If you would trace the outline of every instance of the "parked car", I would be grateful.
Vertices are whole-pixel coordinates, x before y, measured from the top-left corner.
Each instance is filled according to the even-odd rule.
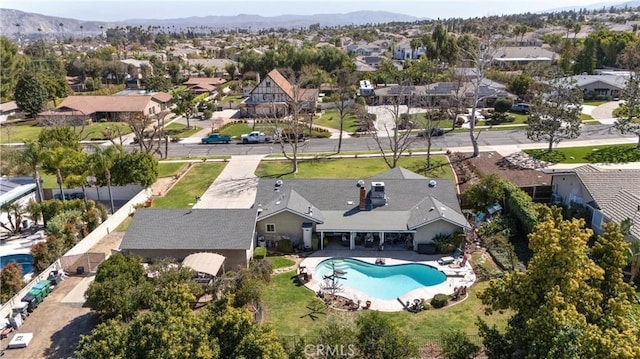
[[[434,137],[443,136],[445,133],[444,129],[440,128],[431,128],[430,131],[431,137]],[[426,137],[427,132],[425,131],[427,130],[422,130],[417,133],[418,138],[419,137]]]
[[[526,103],[514,103],[516,104],[512,105],[511,110],[513,112],[525,114],[528,114],[530,111],[530,105]]]
[[[229,144],[231,140],[231,136],[221,135],[217,133],[213,133],[201,139],[201,143],[204,144],[209,144],[222,143]]]
[[[246,144],[251,143],[268,143],[273,142],[273,140],[272,136],[266,135],[263,133],[258,131],[254,131],[247,134],[243,134],[241,135],[241,139],[242,143]]]
[[[84,199],[84,194],[81,192],[75,192],[71,193],[64,193],[64,198],[65,200],[78,199]],[[62,194],[58,193],[57,193],[52,197],[57,200],[62,200]]]

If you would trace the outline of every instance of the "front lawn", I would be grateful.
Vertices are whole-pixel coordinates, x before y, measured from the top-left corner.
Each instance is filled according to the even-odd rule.
[[[158,162],[158,178],[166,177],[170,177],[178,174],[185,166],[186,168],[187,163],[171,162]]]
[[[30,121],[22,123],[8,125],[0,127],[0,143],[9,143],[33,141],[37,140],[40,133],[44,127],[36,125],[34,121]],[[81,127],[77,127],[75,132],[79,134],[81,140],[105,140],[104,130],[110,129],[112,133],[119,133],[114,129],[118,128],[121,134],[127,134],[131,132],[127,124],[119,122],[105,122],[103,123],[94,123]]]
[[[233,138],[239,138],[242,134],[246,134],[254,130],[246,123],[238,122],[226,126],[219,131],[220,134],[230,136]],[[273,134],[275,126],[272,124],[263,124],[257,123],[254,129],[257,131],[265,132],[267,134]]]
[[[188,128],[183,124],[174,122],[174,123],[169,124],[164,127],[165,134],[173,138],[186,138],[191,136],[201,130],[202,128],[195,126]]]
[[[327,127],[337,129],[339,130],[340,126],[340,116],[338,110],[334,109],[328,109],[323,113],[313,119],[313,124],[315,125]],[[350,114],[345,118],[343,130],[350,133],[356,132],[358,128],[358,119],[354,115]]]
[[[200,197],[217,177],[226,165],[225,163],[201,163],[193,166],[189,171],[164,197],[153,198],[153,208],[190,208],[195,204],[196,197]]]
[[[588,100],[590,101],[585,101],[584,100],[583,105],[595,106],[599,106],[607,103],[611,101],[603,100]]]
[[[547,153],[546,149],[541,149],[525,150],[524,152],[537,159],[555,163],[615,163],[636,162],[640,161],[640,150],[633,144],[626,144],[622,145],[608,145],[580,147],[558,148],[554,149],[551,153]]]
[[[217,101],[221,104],[233,102],[236,103],[241,103],[244,98],[244,96],[242,95],[229,95],[231,96],[226,96],[221,99],[222,100]]]
[[[364,312],[343,312],[327,309],[326,314],[312,313],[307,307],[310,301],[316,297],[315,293],[297,283],[295,271],[274,275],[263,292],[263,297],[267,310],[267,321],[280,336],[292,336],[317,335],[319,329],[325,325],[329,316],[338,316],[343,320],[352,320]],[[407,312],[380,312],[402,328],[420,344],[436,339],[442,334],[445,329],[460,330],[470,335],[477,335],[476,319],[479,315],[491,325],[496,324],[500,329],[505,326],[509,314],[495,314],[491,316],[484,316],[484,308],[477,297],[477,293],[488,286],[488,282],[483,282],[470,287],[468,299],[455,305],[442,309],[434,309],[415,314]],[[315,314],[314,319],[308,314]]]
[[[287,178],[336,178],[359,179],[366,178],[390,170],[382,158],[377,157],[375,158],[331,159],[326,159],[299,161],[298,165],[299,169],[297,174],[290,173],[291,165],[289,161],[262,161],[255,172],[258,177]],[[453,172],[445,156],[434,155],[431,157],[432,165],[432,169],[428,171],[424,171],[425,160],[425,156],[402,157],[399,161],[399,166],[425,176],[430,177],[454,180]]]

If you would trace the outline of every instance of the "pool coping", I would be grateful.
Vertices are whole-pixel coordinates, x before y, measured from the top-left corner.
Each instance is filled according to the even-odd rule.
[[[303,285],[315,293],[321,290],[322,281],[315,278],[315,269],[320,262],[332,258],[351,258],[375,265],[377,259],[383,258],[385,265],[395,265],[413,263],[425,264],[443,272],[446,277],[444,282],[433,286],[417,288],[394,299],[381,299],[369,296],[343,284],[343,290],[340,295],[360,303],[363,307],[367,301],[371,301],[370,309],[387,312],[403,311],[405,307],[397,299],[401,299],[402,303],[411,302],[415,299],[424,299],[428,301],[437,294],[441,293],[449,295],[453,294],[456,287],[463,286],[469,287],[475,283],[476,276],[468,260],[463,267],[456,268],[449,265],[440,265],[436,260],[443,256],[430,256],[434,259],[419,260],[403,259],[397,258],[401,252],[377,252],[355,253],[342,251],[333,255],[324,255],[320,252],[306,258],[298,265],[305,268],[306,272],[312,274],[311,279]]]

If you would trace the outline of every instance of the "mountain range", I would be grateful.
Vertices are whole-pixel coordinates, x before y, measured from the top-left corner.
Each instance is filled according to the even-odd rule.
[[[61,36],[86,36],[99,34],[105,29],[117,26],[164,27],[178,30],[196,27],[205,27],[213,29],[234,29],[239,28],[255,30],[270,28],[296,28],[307,27],[313,24],[324,26],[361,25],[394,22],[412,22],[424,19],[412,16],[382,11],[360,11],[341,14],[289,15],[283,15],[270,17],[242,14],[234,16],[215,16],[193,17],[170,19],[130,19],[117,22],[84,21],[25,12],[12,9],[0,9],[0,27],[3,33],[13,37],[20,36],[46,35]]]

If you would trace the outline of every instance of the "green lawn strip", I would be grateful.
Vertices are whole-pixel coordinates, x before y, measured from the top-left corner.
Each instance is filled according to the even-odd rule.
[[[219,101],[219,103],[230,103],[228,102],[240,103],[244,98],[244,96],[240,95],[233,95],[229,96],[226,96]]]
[[[266,260],[271,263],[273,269],[284,268],[289,267],[294,265],[295,263],[294,261],[284,257],[280,256],[274,256],[270,257],[266,257]]]
[[[316,319],[312,320],[309,315],[310,311],[306,306],[315,297],[315,293],[304,287],[297,284],[295,271],[272,276],[272,279],[263,292],[263,297],[267,310],[267,321],[276,331],[281,336],[293,336],[316,335],[319,329],[325,325],[329,316],[333,315],[340,316],[345,320],[352,320],[365,311],[353,312],[343,312],[327,309],[325,314],[318,314]],[[505,326],[508,315],[504,314],[484,315],[484,307],[477,297],[477,292],[487,287],[488,282],[482,282],[470,288],[468,298],[462,302],[443,309],[434,309],[416,314],[405,312],[380,312],[402,328],[420,344],[438,337],[446,330],[453,329],[459,329],[470,335],[477,335],[476,318],[480,316],[491,325],[496,324],[500,329]]]
[[[171,160],[184,160],[185,162],[194,160],[194,158],[200,159],[216,160],[220,160],[229,159],[232,157],[229,155],[219,155],[197,156],[197,157],[186,155],[188,156],[175,156],[171,157],[171,156],[166,159]]]
[[[115,232],[126,232],[128,229],[133,217],[131,216],[129,216],[125,218],[115,230]]]
[[[182,162],[159,162],[158,165],[158,178],[166,177],[170,177],[175,175],[179,173],[185,166],[186,168],[187,163]]]
[[[303,153],[298,154],[299,158],[303,157],[307,159],[311,158],[314,159],[317,157],[326,157],[335,159],[339,159],[343,156],[368,155],[379,155],[381,151],[377,150],[372,150],[370,151],[346,151],[338,153],[334,152],[325,152]],[[280,152],[278,153],[273,153],[265,157],[269,158],[280,158],[284,155]],[[420,152],[426,152],[426,148],[413,148],[411,152],[413,153]],[[442,148],[432,148],[431,151],[432,152],[442,151]],[[407,156],[410,152],[406,152]]]
[[[591,100],[589,101],[585,101],[584,100],[583,105],[595,106],[599,106],[607,103],[611,101],[601,100]]]
[[[640,150],[633,144],[624,144],[622,145],[606,145],[578,147],[558,148],[554,149],[551,153],[547,153],[546,149],[539,149],[525,150],[526,153],[535,158],[546,161],[556,163],[613,163],[636,162],[640,161]]]
[[[296,174],[289,173],[291,166],[290,162],[286,161],[262,161],[255,172],[258,177],[286,178],[340,178],[357,179],[366,178],[390,170],[382,158],[355,158],[353,159],[328,159],[300,161],[298,173]],[[453,174],[450,166],[447,161],[445,156],[435,155],[431,157],[432,163],[432,169],[428,171],[424,171],[425,161],[425,156],[402,157],[399,161],[398,165],[412,171],[428,177],[440,178],[453,180]]]
[[[586,121],[594,121],[594,119],[591,115],[582,113],[580,114],[580,118],[583,122]]]
[[[201,196],[225,167],[226,163],[202,163],[194,166],[164,197],[154,198],[153,203],[153,208],[191,208],[195,202],[195,198]]]
[[[165,132],[168,136],[172,137],[183,138],[189,137],[201,130],[202,128],[195,126],[190,127],[192,128],[187,129],[186,125],[179,123],[173,123],[165,126]]]
[[[337,109],[328,109],[318,116],[313,119],[313,124],[315,125],[338,129],[340,128],[340,117],[339,113]],[[351,133],[356,131],[359,127],[357,118],[353,115],[349,114],[345,119],[343,126],[343,131]]]
[[[0,127],[0,142],[5,143],[10,143],[32,141],[37,140],[40,133],[44,127],[40,126],[34,125],[32,120],[26,123],[15,125],[9,125]],[[104,140],[105,138],[103,131],[108,128],[120,127],[120,134],[127,134],[131,132],[128,126],[124,123],[108,122],[96,123],[87,125],[83,128],[77,126],[76,131],[80,136],[80,140]],[[113,133],[117,133],[115,130]]]

